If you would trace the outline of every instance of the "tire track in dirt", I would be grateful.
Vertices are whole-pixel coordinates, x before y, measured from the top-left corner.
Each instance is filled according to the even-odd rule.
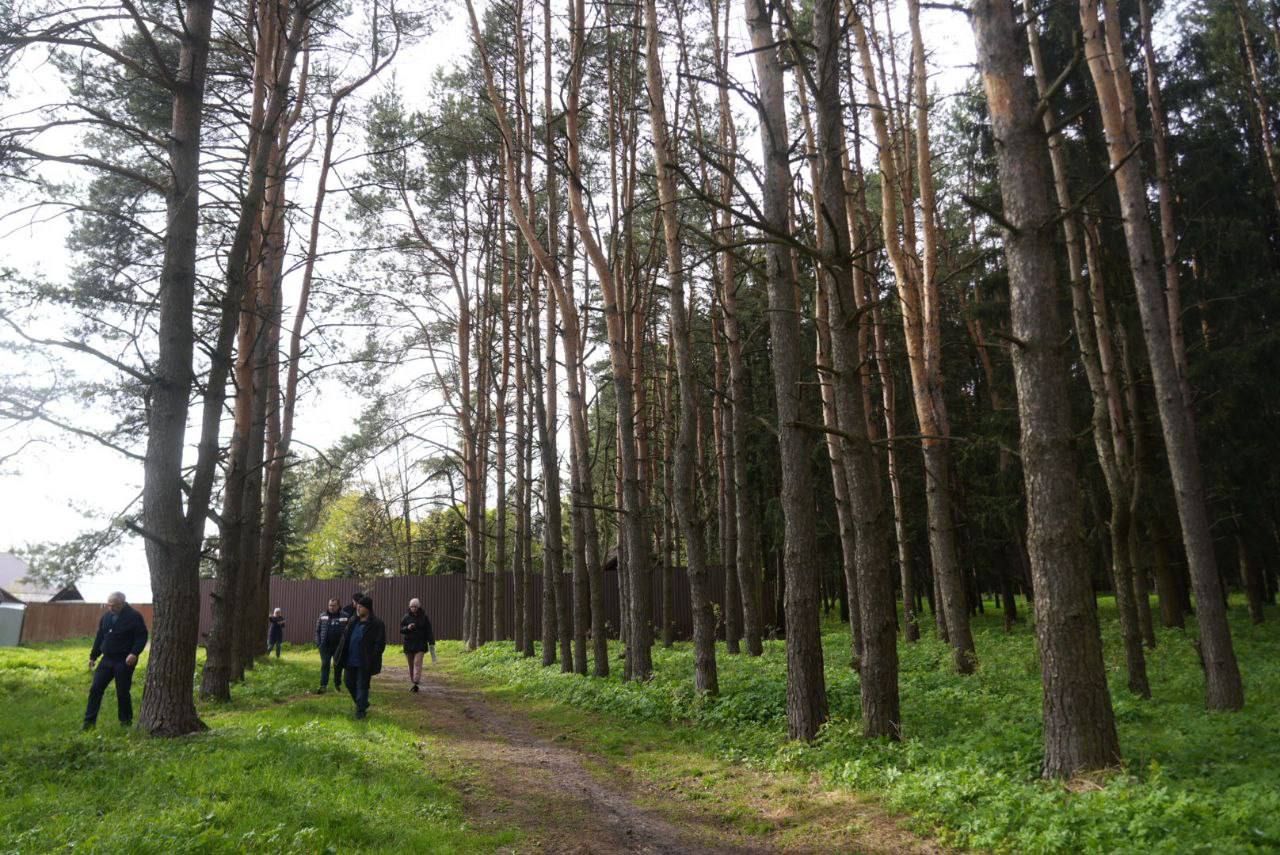
[[[933,853],[944,850],[903,830],[895,819],[849,794],[815,793],[811,806],[859,826],[857,832],[810,838],[806,843],[777,845],[771,840],[750,840],[699,805],[674,793],[645,790],[630,773],[577,748],[562,737],[546,737],[533,720],[454,683],[438,671],[425,667],[419,694],[408,693],[407,669],[394,666],[375,679],[381,701],[416,715],[418,729],[428,738],[422,749],[428,761],[447,760],[463,778],[462,795],[467,817],[480,825],[520,827],[527,837],[517,851],[557,853],[644,853],[652,855],[718,853],[824,852]],[[661,812],[639,805],[638,800],[656,796],[664,800]]]
[[[452,685],[437,673],[425,668],[419,694],[407,694],[407,669],[390,667],[377,680],[381,688],[403,693],[394,705],[420,710],[422,730],[438,740],[426,750],[436,749],[461,769],[479,776],[479,787],[464,787],[463,799],[469,819],[521,827],[529,837],[521,851],[560,853],[644,853],[648,855],[674,855],[710,853],[762,853],[774,850],[707,841],[717,830],[700,817],[690,815],[688,824],[678,824],[655,812],[638,806],[624,788],[607,784],[587,770],[587,756],[567,744],[538,735],[530,721],[498,708],[473,691]]]

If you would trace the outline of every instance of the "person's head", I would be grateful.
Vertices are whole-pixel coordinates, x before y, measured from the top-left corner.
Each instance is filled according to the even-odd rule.
[[[373,610],[373,601],[371,597],[367,596],[362,596],[357,602],[357,613],[361,619],[366,618],[372,614]]]
[[[351,600],[352,606],[358,606],[361,599],[365,596],[363,592],[357,591],[352,594]]]
[[[122,611],[126,604],[126,599],[124,593],[116,591],[110,594],[107,599],[107,605],[109,610],[114,614],[118,614]]]
[[[273,609],[272,615],[276,617],[282,616],[282,610],[279,606]]]
[[[340,608],[340,600],[335,597],[329,599],[328,606],[328,611],[331,613],[336,613]]]
[[[417,612],[421,610],[421,604],[419,598],[414,598],[409,601],[408,607],[411,612]]]

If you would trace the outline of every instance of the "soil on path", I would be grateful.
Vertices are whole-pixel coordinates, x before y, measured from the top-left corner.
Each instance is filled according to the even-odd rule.
[[[705,793],[695,794],[645,784],[629,771],[576,746],[546,725],[451,681],[447,675],[425,667],[419,694],[409,694],[406,668],[388,668],[377,680],[384,699],[391,691],[394,707],[415,712],[424,739],[419,748],[432,763],[445,759],[461,779],[467,817],[480,826],[517,826],[526,834],[519,851],[558,853],[681,853],[856,852],[886,853],[942,851],[936,846],[910,834],[884,812],[850,795],[825,792],[815,786],[804,798],[804,822],[813,824],[799,844],[784,830],[797,822],[778,822],[779,805],[765,798],[757,805],[764,834],[749,835],[729,825],[706,806]]]

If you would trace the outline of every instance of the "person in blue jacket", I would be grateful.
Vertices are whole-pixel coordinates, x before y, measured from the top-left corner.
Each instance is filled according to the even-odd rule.
[[[373,599],[365,595],[358,601],[355,619],[349,622],[339,643],[336,661],[342,664],[346,685],[356,706],[355,717],[360,720],[366,717],[369,704],[369,690],[371,679],[381,671],[383,654],[386,644],[386,632],[384,622],[373,614]]]
[[[148,632],[142,616],[128,605],[124,593],[114,591],[107,599],[108,611],[102,616],[89,658],[89,665],[93,675],[83,726],[86,731],[95,726],[103,696],[108,685],[115,680],[119,720],[122,726],[131,726],[133,716],[131,693],[132,676],[138,660],[148,640]]]

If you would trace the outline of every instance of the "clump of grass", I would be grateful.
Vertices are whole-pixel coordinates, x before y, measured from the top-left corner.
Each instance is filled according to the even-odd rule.
[[[508,644],[490,645],[460,659],[462,672],[520,695],[631,721],[682,725],[698,735],[690,741],[717,758],[765,769],[817,772],[827,784],[873,794],[890,808],[912,814],[917,825],[956,845],[1020,852],[1274,851],[1280,844],[1280,788],[1275,784],[1280,757],[1280,662],[1274,654],[1280,634],[1276,621],[1253,627],[1234,609],[1233,631],[1249,704],[1241,713],[1219,714],[1204,710],[1202,673],[1190,641],[1181,631],[1161,630],[1158,648],[1147,655],[1154,699],[1142,702],[1127,692],[1113,604],[1102,603],[1109,678],[1126,764],[1114,773],[1068,783],[1041,781],[1040,684],[1034,637],[1028,625],[1007,636],[995,614],[974,622],[980,668],[966,678],[949,672],[947,648],[932,637],[900,648],[904,741],[897,743],[863,740],[858,715],[857,676],[848,666],[848,630],[832,622],[824,634],[826,677],[833,716],[813,745],[785,741],[785,650],[782,642],[768,642],[762,659],[719,655],[721,698],[703,699],[692,692],[693,653],[687,644],[655,651],[655,677],[648,685],[623,684],[616,674],[605,680],[584,680],[518,657]]]
[[[362,851],[487,852],[515,838],[512,832],[483,832],[469,826],[449,773],[425,763],[419,735],[389,709],[377,708],[369,720],[354,722],[346,693],[307,697],[319,670],[313,652],[294,649],[278,660],[260,661],[229,704],[202,704],[201,715],[211,728],[207,733],[174,740],[153,739],[115,725],[115,694],[109,689],[96,731],[78,732],[89,683],[87,641],[0,650],[0,839],[3,852],[93,851],[170,852],[329,852]],[[141,671],[135,677],[135,710],[144,684]]]

